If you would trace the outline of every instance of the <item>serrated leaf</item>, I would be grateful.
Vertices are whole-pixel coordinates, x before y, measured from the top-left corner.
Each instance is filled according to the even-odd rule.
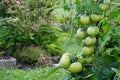
[[[79,0],[75,0],[77,1],[75,2],[78,8],[82,7],[81,6],[81,2]]]
[[[104,36],[102,41],[101,39],[101,41],[100,44],[101,42],[100,47],[100,51],[102,52],[104,49],[104,47],[111,38],[111,29],[109,30],[108,31]]]
[[[86,11],[91,12],[98,14],[102,14],[102,12],[99,8],[95,1],[91,0],[84,0],[85,4],[85,6],[84,6]]]

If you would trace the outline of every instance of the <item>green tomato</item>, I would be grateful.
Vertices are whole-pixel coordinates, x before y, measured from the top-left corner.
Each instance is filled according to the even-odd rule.
[[[85,25],[88,25],[90,22],[90,17],[84,14],[84,16],[83,14],[80,18],[81,23]]]
[[[82,39],[86,37],[86,35],[82,28],[79,28],[77,31],[76,36]]]
[[[71,57],[72,55],[73,54],[67,52],[63,54],[63,56],[67,55],[67,56]]]
[[[103,11],[105,11],[109,9],[109,5],[107,4],[101,3],[97,6]]]
[[[99,32],[99,28],[96,26],[91,26],[87,28],[87,33],[92,36],[96,36]]]
[[[85,60],[84,59],[81,55],[77,55],[78,59],[78,63],[79,62],[82,64],[84,64]]]
[[[102,15],[92,14],[91,15],[91,20],[94,22],[98,22],[102,20],[103,16]]]
[[[76,62],[72,63],[69,67],[69,71],[72,73],[80,73],[82,70],[82,64],[79,62]]]
[[[96,42],[96,38],[94,37],[86,37],[84,41],[85,45],[90,46],[95,44]]]
[[[92,46],[88,46],[90,47],[86,46],[82,48],[82,51],[85,56],[90,56],[94,51],[94,47]]]
[[[91,64],[93,62],[93,58],[92,57],[89,57],[85,58],[85,63],[87,64]]]
[[[110,4],[110,0],[104,0],[103,3],[108,4]]]
[[[61,59],[60,60],[60,65],[64,68],[68,68],[70,64],[70,57],[67,55],[63,55]]]

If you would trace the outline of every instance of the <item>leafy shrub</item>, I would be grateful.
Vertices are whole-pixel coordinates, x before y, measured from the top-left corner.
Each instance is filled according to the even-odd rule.
[[[17,57],[18,57],[19,60],[25,63],[30,64],[35,64],[41,55],[42,56],[46,54],[46,51],[39,47],[31,46],[28,47],[25,47],[21,49],[23,50],[19,50],[13,55]]]
[[[46,50],[50,48],[48,45],[54,43],[52,42],[57,41],[58,37],[58,31],[60,31],[60,29],[56,27],[52,27],[52,25],[50,25],[50,21],[51,19],[49,18],[50,16],[49,12],[52,10],[46,10],[51,6],[47,6],[43,5],[41,1],[36,1],[32,3],[31,2],[31,1],[26,2],[22,1],[19,4],[14,1],[12,1],[8,3],[2,3],[1,2],[2,6],[6,6],[7,5],[6,9],[3,10],[5,10],[3,14],[5,13],[5,17],[1,16],[0,17],[3,17],[0,20],[1,25],[0,26],[0,49],[3,51],[5,51],[5,55],[11,55],[17,51],[15,50],[18,50],[24,47],[29,46],[33,44],[37,46],[41,46],[45,48]],[[37,3],[39,3],[41,4],[36,6]],[[1,7],[2,10],[4,7]],[[43,3],[46,4],[48,3]],[[57,51],[52,51],[55,52]],[[47,18],[46,16],[47,14]],[[49,53],[51,53],[50,51]],[[8,15],[10,16],[7,16]]]

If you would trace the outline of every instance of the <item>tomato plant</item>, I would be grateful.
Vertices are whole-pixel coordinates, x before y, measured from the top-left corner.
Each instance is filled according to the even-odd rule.
[[[111,1],[112,0],[80,0],[82,1],[76,0],[76,13],[71,22],[71,26],[73,26],[73,31],[77,30],[74,28],[78,28],[76,35],[77,35],[79,31],[79,34],[84,38],[80,38],[82,39],[81,44],[84,47],[82,47],[80,56],[82,56],[82,58],[78,56],[76,56],[78,60],[76,60],[81,62],[79,63],[82,63],[82,71],[78,73],[72,73],[70,70],[70,75],[67,80],[73,79],[78,80],[116,80],[115,74],[113,70],[113,68],[116,68],[117,71],[120,67],[120,53],[119,55],[120,49],[119,51],[120,45],[120,37],[119,39],[120,32],[119,34],[120,28],[120,24],[119,17],[120,19],[119,12],[119,1],[115,0]],[[70,63],[72,64],[76,61],[72,62]],[[85,33],[87,35],[82,35]],[[84,29],[84,33],[83,31]],[[72,57],[71,59],[73,59]],[[83,61],[84,59],[84,63]],[[73,33],[72,34],[73,36]]]

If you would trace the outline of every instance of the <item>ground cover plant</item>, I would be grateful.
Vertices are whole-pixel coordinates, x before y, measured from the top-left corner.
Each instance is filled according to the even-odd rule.
[[[13,56],[19,59],[25,60],[22,62],[26,62],[26,59],[23,59],[23,57],[29,57],[34,55],[34,53],[30,53],[32,54],[30,55],[26,53],[26,55],[21,54],[20,51],[24,50],[25,51],[24,49],[28,49],[24,47],[28,47],[32,46],[34,48],[39,47],[43,53],[44,50],[44,53],[42,54],[47,53],[45,54],[49,56],[52,55],[60,55],[62,51],[62,49],[58,43],[56,42],[58,38],[58,32],[62,30],[61,29],[52,25],[52,21],[50,13],[48,13],[52,10],[50,8],[55,5],[51,5],[49,2],[49,1],[44,2],[44,4],[40,1],[21,1],[7,0],[9,1],[2,0],[0,3],[0,9],[2,12],[0,16],[0,24],[1,22],[0,29],[0,47],[1,53],[4,53],[3,56]],[[38,4],[39,2],[39,5],[35,5]],[[30,63],[32,64],[35,62]],[[54,4],[54,3],[55,2],[51,3]],[[37,55],[36,57],[38,57]],[[34,61],[34,59],[32,60]]]
[[[67,74],[64,70],[58,69],[60,70],[56,70],[56,73],[52,73],[51,70],[54,68],[49,68],[47,67],[45,68],[41,69],[43,68],[29,69],[25,70],[13,69],[6,69],[0,70],[0,80],[12,80],[10,79],[15,80],[53,80],[51,79],[56,80],[61,80],[62,77]],[[53,75],[50,75],[50,71],[52,74]]]

